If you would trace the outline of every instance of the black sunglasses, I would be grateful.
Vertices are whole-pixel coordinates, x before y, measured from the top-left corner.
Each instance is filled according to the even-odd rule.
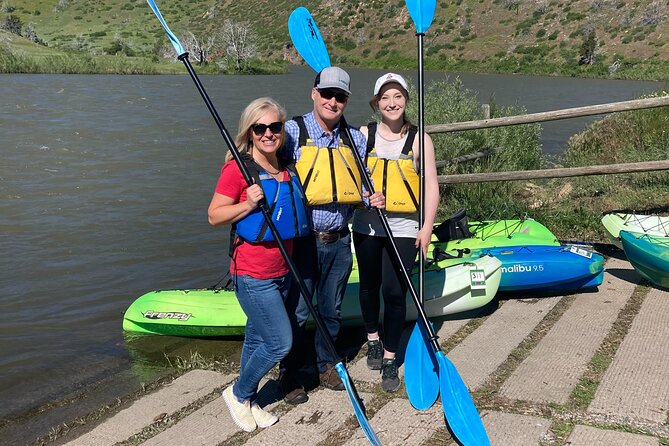
[[[251,127],[252,131],[258,136],[263,136],[269,127],[270,132],[274,134],[280,133],[283,127],[283,123],[279,121],[268,124],[261,124],[263,123],[253,124]]]
[[[332,89],[318,89],[319,94],[323,99],[328,100],[335,98],[337,102],[343,103],[348,100],[348,94]]]

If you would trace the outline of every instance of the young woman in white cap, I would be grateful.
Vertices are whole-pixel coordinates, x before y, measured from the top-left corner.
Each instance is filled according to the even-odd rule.
[[[419,204],[420,200],[419,169],[419,136],[416,128],[406,119],[406,107],[409,97],[407,83],[403,77],[394,73],[386,73],[376,81],[370,107],[381,114],[381,122],[368,124],[360,129],[367,139],[367,163],[376,189],[386,196],[386,214],[405,268],[411,272],[419,248],[426,254],[430,241],[439,200],[439,193],[433,143],[428,134],[424,135],[425,196],[423,201],[425,219],[419,232]],[[400,388],[395,357],[405,321],[407,287],[394,265],[395,260],[386,234],[375,210],[359,209],[354,213],[353,226],[353,238],[358,264],[360,283],[360,304],[368,341],[367,364],[370,369],[382,371],[382,389],[392,393]],[[380,292],[384,299],[383,336],[379,334]]]

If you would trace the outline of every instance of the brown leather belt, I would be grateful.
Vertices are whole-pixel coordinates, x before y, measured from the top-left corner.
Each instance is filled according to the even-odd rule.
[[[315,235],[316,240],[323,244],[329,244],[337,241],[341,238],[349,234],[349,230],[348,226],[345,226],[339,230],[335,231],[313,231],[314,237]]]

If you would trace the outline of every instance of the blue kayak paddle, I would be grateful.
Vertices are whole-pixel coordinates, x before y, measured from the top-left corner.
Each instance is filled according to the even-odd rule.
[[[253,180],[232,139],[188,59],[188,54],[184,49],[177,37],[173,34],[163,18],[154,0],[146,0],[162,25],[178,55],[178,59],[182,61],[214,119],[233,157],[237,163],[247,184],[252,185]],[[271,217],[271,212],[265,199],[258,204],[261,211],[282,255],[288,266],[293,277],[299,285],[301,294],[306,303],[319,331],[323,336],[330,354],[334,358],[338,358],[333,340],[321,317],[313,306],[312,297],[298,271],[292,259],[285,248],[278,231]],[[334,365],[342,381],[353,406],[355,415],[365,435],[373,446],[382,446],[368,422],[362,402],[341,360]]]
[[[405,379],[408,397],[412,405],[419,410],[425,410],[433,405],[439,394],[439,368],[435,366],[438,362],[434,351],[426,341],[427,330],[421,321],[417,320],[409,340],[405,356]],[[425,218],[425,178],[424,115],[424,86],[422,56],[423,52],[419,50],[418,101],[419,169],[420,188],[419,225],[419,230],[422,229]],[[407,2],[410,14],[415,23],[422,23],[421,36],[431,24],[436,6],[436,0]],[[419,296],[420,304],[424,306],[424,275],[425,261],[421,245],[419,253]]]
[[[487,434],[468,390],[453,364],[440,348],[434,350],[439,367],[439,385],[444,413],[452,433],[461,444],[483,446],[490,444]],[[436,7],[436,0],[406,0],[407,8],[415,24],[418,47],[419,128],[421,204],[425,193],[424,168],[424,64],[423,38],[425,33],[432,23]],[[406,357],[429,363],[425,356],[427,355],[418,342],[408,344]],[[421,332],[425,329],[433,331],[431,326],[421,327],[416,326],[411,337],[422,338],[426,336]],[[432,378],[430,374],[417,373],[416,376],[423,380]],[[424,219],[424,210],[421,205],[420,225]],[[422,276],[424,264],[421,257],[420,267]],[[408,346],[414,347],[414,352],[410,354]]]
[[[427,335],[425,342],[432,346],[438,367],[439,385],[444,413],[455,439],[465,446],[486,446],[490,443],[475,406],[466,386],[452,362],[445,356],[438,343],[437,338],[421,304],[418,295],[408,272],[404,267],[387,218],[381,209],[377,209],[377,213],[389,239],[396,268],[407,285]],[[317,28],[314,20],[306,8],[300,7],[292,12],[288,23],[290,36],[296,49],[307,63],[317,72],[328,66],[323,64],[330,60],[326,47],[319,32],[313,33]],[[360,171],[364,186],[370,194],[374,193],[373,185],[357,149],[352,147],[352,152]],[[347,134],[353,146],[355,145],[343,115],[339,125]]]

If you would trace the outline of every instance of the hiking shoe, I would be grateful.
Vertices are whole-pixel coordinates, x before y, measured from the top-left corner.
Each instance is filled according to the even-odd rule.
[[[259,428],[265,428],[269,427],[278,422],[279,418],[271,413],[268,412],[262,409],[256,402],[251,405],[251,412],[256,423]]]
[[[395,359],[390,359],[384,358],[382,361],[381,374],[382,372],[382,387],[384,391],[389,392],[394,392],[398,390],[401,384],[400,380],[398,376],[398,368],[396,364]]]
[[[289,404],[296,405],[304,403],[308,401],[308,396],[302,385],[299,385],[292,374],[283,372],[279,378],[279,383],[284,401]]]
[[[326,363],[326,370],[322,373],[319,374],[320,382],[321,385],[329,389],[339,391],[344,390],[344,385],[336,369],[331,363]]]
[[[233,393],[233,385],[231,385],[223,391],[222,395],[234,423],[241,429],[247,432],[251,432],[255,430],[257,426],[256,422],[252,413],[250,404],[248,400],[243,403],[240,403]]]
[[[383,352],[383,347],[382,343],[379,338],[375,340],[368,340],[367,343],[368,350],[367,353],[367,367],[371,370],[379,370],[382,368]]]

